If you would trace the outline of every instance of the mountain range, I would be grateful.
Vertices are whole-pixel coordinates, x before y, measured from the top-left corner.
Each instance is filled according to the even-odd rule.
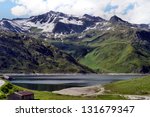
[[[96,25],[96,23],[104,21],[105,20],[99,17],[96,17],[85,14],[83,17],[78,17],[70,15],[68,15],[58,12],[50,11],[48,13],[36,16],[32,16],[32,17],[24,19],[21,18],[9,20],[10,19],[2,19],[0,22],[0,27],[6,29],[6,30],[10,30],[14,32],[25,32],[32,33],[33,29],[35,30],[36,29],[40,31],[38,32],[44,33],[42,32],[51,33],[61,33],[65,34],[76,33],[80,33],[86,29],[86,28],[91,27],[95,25]]]
[[[36,72],[52,73],[59,72],[63,73],[72,72],[87,73],[91,72],[104,73],[150,73],[150,24],[133,24],[123,20],[117,16],[112,16],[109,21],[97,16],[93,16],[86,14],[80,17],[66,14],[59,12],[50,11],[50,12],[40,15],[27,18],[8,19],[4,19],[0,20],[0,49],[1,47],[0,56],[0,72],[27,72],[31,73]]]

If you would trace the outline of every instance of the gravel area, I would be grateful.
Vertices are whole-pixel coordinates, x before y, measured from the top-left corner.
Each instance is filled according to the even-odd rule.
[[[150,96],[146,95],[148,96],[140,95],[122,95],[125,97],[130,100],[150,100]]]
[[[77,88],[79,87],[69,88],[57,91],[53,91],[53,93],[64,95],[77,96],[89,96],[102,95],[104,92],[104,88],[100,85],[96,86],[83,87]]]

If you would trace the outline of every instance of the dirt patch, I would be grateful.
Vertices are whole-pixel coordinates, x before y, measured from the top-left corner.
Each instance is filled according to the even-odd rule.
[[[150,100],[150,95],[145,96],[141,95],[122,95],[125,97],[130,100]]]
[[[53,91],[53,93],[64,95],[77,96],[89,96],[102,95],[103,94],[105,90],[104,89],[101,85],[97,85],[99,86],[95,86],[83,87],[77,88],[79,87],[69,88],[57,91]]]

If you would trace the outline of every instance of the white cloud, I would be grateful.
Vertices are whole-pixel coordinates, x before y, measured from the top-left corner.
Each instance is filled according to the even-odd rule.
[[[58,11],[70,14],[78,15],[82,15],[86,13],[88,14],[97,15],[107,19],[111,17],[111,16],[115,14],[133,23],[150,23],[150,0],[107,0],[11,0],[16,3],[16,6],[11,9],[12,14],[16,15],[17,16],[29,15],[29,16],[41,14],[47,12],[51,10]],[[119,6],[114,9],[110,10],[110,12],[104,12],[109,3],[112,6]],[[134,8],[130,10],[125,14],[124,13],[130,4],[134,5]]]
[[[25,7],[23,6],[17,6],[11,9],[13,15],[14,14],[16,16],[21,16],[27,14],[29,12],[27,12]]]
[[[150,7],[149,9],[150,5],[150,1],[149,0],[145,0],[148,2],[144,2],[144,0],[140,0],[142,1],[138,3],[136,3],[134,10],[132,10],[125,16],[127,20],[128,19],[130,22],[141,23],[150,23]]]
[[[4,2],[6,0],[0,0],[0,2]]]

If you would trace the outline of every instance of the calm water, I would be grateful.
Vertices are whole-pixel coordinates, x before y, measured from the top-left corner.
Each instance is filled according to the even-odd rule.
[[[139,75],[107,75],[91,74],[83,75],[79,74],[75,75],[65,75],[61,74],[63,75],[17,75],[9,76],[13,79],[10,81],[14,84],[30,89],[44,91],[51,91],[58,90],[71,87],[78,87],[89,86],[101,84],[104,84],[117,81],[126,80],[128,79],[142,77]]]

